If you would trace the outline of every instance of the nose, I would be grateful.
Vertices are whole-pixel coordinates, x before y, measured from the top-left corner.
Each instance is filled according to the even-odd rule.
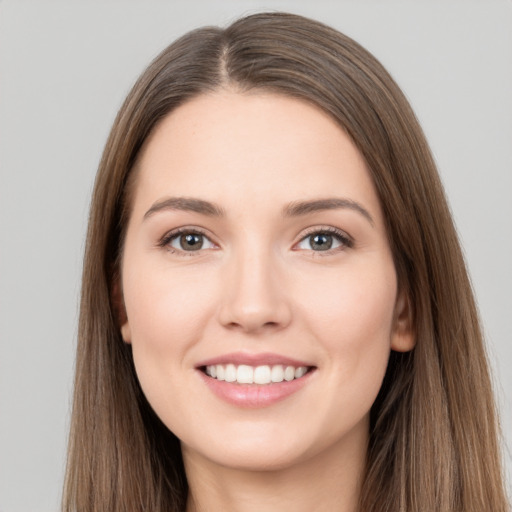
[[[225,328],[253,334],[271,331],[272,332],[283,329],[291,323],[292,313],[287,294],[287,287],[278,264],[272,259],[272,255],[263,251],[258,254],[254,251],[250,254],[245,253],[235,256],[233,261],[228,265],[219,311],[219,321]]]

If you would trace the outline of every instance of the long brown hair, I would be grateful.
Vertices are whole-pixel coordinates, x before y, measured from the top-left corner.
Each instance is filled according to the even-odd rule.
[[[258,89],[296,97],[321,107],[349,134],[367,162],[381,202],[401,289],[407,293],[412,311],[417,346],[410,353],[392,353],[382,388],[371,411],[370,442],[359,510],[366,512],[483,512],[505,512],[507,508],[500,462],[496,414],[478,315],[461,250],[437,171],[423,133],[404,95],[379,62],[353,40],[320,23],[292,14],[262,13],[240,19],[226,29],[204,28],[189,33],[164,50],[141,75],[118,113],[101,160],[92,200],[83,275],[74,401],[63,507],[64,511],[183,511],[186,503],[187,484],[178,440],[158,419],[146,401],[138,383],[132,360],[131,347],[121,340],[116,310],[118,264],[130,208],[129,185],[139,150],[156,124],[177,106],[202,93],[228,86],[244,91]]]

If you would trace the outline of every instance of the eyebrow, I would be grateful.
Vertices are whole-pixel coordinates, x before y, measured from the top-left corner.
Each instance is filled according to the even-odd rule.
[[[320,199],[305,201],[298,201],[290,203],[283,211],[283,215],[286,217],[300,216],[327,210],[340,209],[349,209],[359,213],[367,219],[372,226],[374,226],[374,220],[370,213],[360,204],[353,200],[342,198],[326,198],[324,199]]]
[[[349,209],[357,212],[366,218],[373,227],[374,221],[370,213],[361,205],[353,200],[341,198],[326,198],[320,199],[292,202],[283,209],[282,213],[284,217],[296,217],[328,210],[339,209]],[[158,212],[168,210],[189,211],[212,217],[224,217],[225,213],[224,209],[218,205],[208,201],[196,198],[186,197],[170,197],[155,202],[144,215],[144,220]]]
[[[207,201],[195,198],[185,197],[169,197],[155,202],[151,207],[144,215],[144,219],[146,219],[158,212],[166,210],[170,210],[189,211],[212,217],[221,217],[225,216],[224,210],[219,206]]]

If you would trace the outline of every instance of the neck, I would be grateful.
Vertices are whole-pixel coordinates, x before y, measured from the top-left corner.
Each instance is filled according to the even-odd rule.
[[[357,439],[345,439],[342,446],[331,446],[323,452],[312,457],[303,459],[288,467],[268,470],[249,470],[223,466],[205,458],[190,449],[183,447],[183,452],[189,488],[189,495],[186,512],[215,512],[219,510],[230,512],[281,512],[285,510],[294,510],[294,512],[309,512],[313,510],[335,510],[341,512],[357,512],[360,492],[366,457],[367,437],[359,434]]]

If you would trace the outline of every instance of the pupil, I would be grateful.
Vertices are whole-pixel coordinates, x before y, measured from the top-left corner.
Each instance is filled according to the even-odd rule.
[[[181,245],[184,249],[193,250],[199,250],[202,245],[202,235],[196,234],[185,234],[180,237],[180,241]]]
[[[312,249],[317,250],[323,251],[328,250],[332,247],[333,240],[331,235],[323,234],[317,234],[311,237],[311,245]]]

